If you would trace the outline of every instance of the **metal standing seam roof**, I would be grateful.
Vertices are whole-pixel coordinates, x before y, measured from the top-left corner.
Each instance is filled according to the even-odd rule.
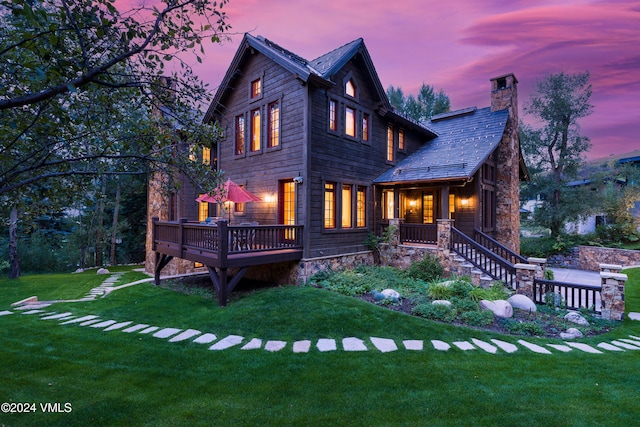
[[[420,182],[447,180],[470,179],[498,146],[504,133],[508,117],[508,110],[503,110],[492,112],[490,107],[479,109],[474,107],[448,113],[432,118],[429,127],[437,133],[437,137],[426,142],[424,146],[375,179],[373,183],[382,184]]]

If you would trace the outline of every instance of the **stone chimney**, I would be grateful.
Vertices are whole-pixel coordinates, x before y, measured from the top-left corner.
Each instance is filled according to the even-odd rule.
[[[496,168],[497,172],[496,205],[496,239],[517,253],[520,251],[520,217],[519,208],[520,160],[520,148],[518,130],[519,119],[518,114],[517,89],[518,79],[511,73],[491,79],[491,112],[507,109],[509,113],[504,133],[498,149],[498,155]]]

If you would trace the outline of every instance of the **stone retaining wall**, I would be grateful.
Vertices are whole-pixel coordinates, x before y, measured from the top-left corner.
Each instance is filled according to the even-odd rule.
[[[607,248],[588,246],[579,246],[579,255],[577,267],[579,269],[594,271],[600,271],[599,264],[618,264],[624,267],[636,266],[640,266],[640,251],[636,250],[631,250],[611,248]]]

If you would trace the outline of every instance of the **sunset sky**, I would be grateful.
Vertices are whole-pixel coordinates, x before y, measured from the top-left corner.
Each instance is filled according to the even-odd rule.
[[[563,71],[570,73],[589,71],[591,75],[593,114],[581,122],[582,133],[591,138],[593,146],[587,157],[594,158],[633,151],[640,148],[637,136],[640,130],[640,0],[597,1],[455,0],[446,1],[424,0],[326,0],[321,2],[308,0],[232,0],[224,7],[232,28],[231,40],[220,46],[207,46],[204,64],[195,67],[197,74],[215,90],[220,83],[245,32],[263,36],[307,59],[311,60],[352,40],[363,37],[383,86],[401,86],[405,94],[416,93],[423,82],[443,90],[451,98],[452,109],[489,106],[490,78],[513,72],[520,81],[519,92],[520,116],[530,122],[523,109],[536,82],[549,74]]]

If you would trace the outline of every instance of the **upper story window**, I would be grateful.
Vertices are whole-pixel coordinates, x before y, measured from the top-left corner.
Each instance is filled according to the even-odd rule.
[[[406,149],[405,142],[405,133],[403,129],[399,129],[398,132],[398,149],[402,151],[403,151]]]
[[[267,148],[279,147],[280,143],[280,113],[279,102],[275,101],[268,105],[268,124]]]
[[[329,103],[329,129],[332,131],[337,131],[337,101],[333,100],[332,99]]]
[[[363,113],[362,128],[362,137],[363,141],[369,141],[370,139],[370,126],[371,124],[370,119],[370,115],[366,113]]]
[[[345,94],[350,97],[355,98],[356,96],[356,87],[353,81],[353,79],[350,79],[346,82],[345,87]]]
[[[259,78],[252,81],[251,84],[250,92],[250,96],[252,99],[261,97],[262,93],[262,82],[260,78]]]
[[[243,155],[245,151],[245,119],[244,115],[236,116],[235,125],[235,155]]]
[[[250,150],[253,152],[259,151],[261,147],[261,119],[260,108],[251,111],[251,143]]]
[[[205,146],[204,148],[203,146],[202,157],[202,163],[206,165],[212,164],[211,163],[211,148]]]
[[[387,142],[386,159],[389,163],[394,161],[394,130],[392,125],[388,125],[387,132]]]
[[[356,126],[356,111],[354,108],[346,106],[345,111],[345,131],[346,135],[353,137],[357,137]]]

